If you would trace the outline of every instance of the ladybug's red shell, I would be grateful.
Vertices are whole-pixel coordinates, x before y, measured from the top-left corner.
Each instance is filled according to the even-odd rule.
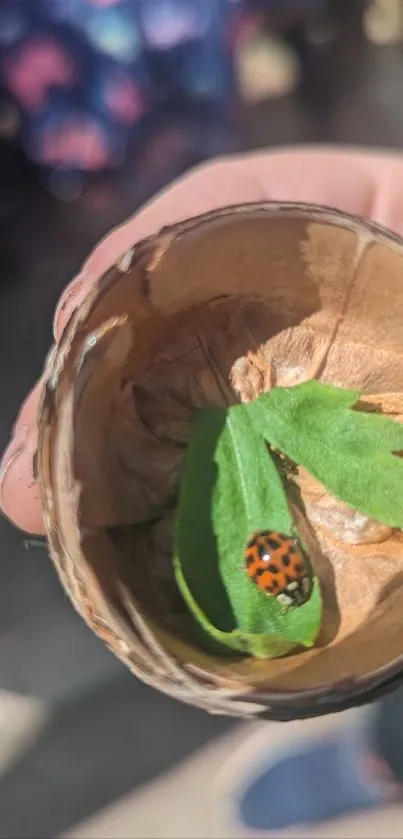
[[[301,605],[309,598],[311,590],[311,582],[304,557],[298,545],[291,537],[275,531],[262,531],[253,534],[245,549],[245,564],[248,575],[262,591],[269,595],[275,596],[281,604],[286,606]]]

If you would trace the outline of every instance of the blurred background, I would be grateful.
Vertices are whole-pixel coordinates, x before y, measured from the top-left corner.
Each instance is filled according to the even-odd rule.
[[[0,448],[6,444],[19,404],[41,370],[51,339],[52,314],[59,294],[94,244],[163,186],[195,164],[212,156],[259,147],[315,142],[403,147],[403,2],[399,0],[131,0],[0,0],[0,384]],[[243,731],[243,726],[180,705],[136,682],[90,633],[66,600],[40,540],[29,540],[0,519],[0,837],[79,836],[178,837],[207,835],[206,808],[213,773]]]

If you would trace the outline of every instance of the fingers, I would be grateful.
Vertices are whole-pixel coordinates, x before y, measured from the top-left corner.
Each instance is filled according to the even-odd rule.
[[[279,152],[270,156],[261,153],[250,157],[249,167],[255,174],[267,197],[272,197],[276,200],[305,202],[330,206],[349,213],[367,216],[371,213],[376,185],[371,168],[362,154],[326,150],[318,151],[307,148],[294,155],[289,152]]]
[[[4,454],[0,472],[0,503],[5,514],[18,526],[30,533],[35,534],[43,533],[43,521],[38,487],[35,482],[33,474],[33,459],[37,446],[37,425],[23,425],[18,428],[15,436]]]
[[[143,208],[141,212],[106,237],[93,251],[79,275],[65,290],[55,311],[54,326],[55,339],[59,339],[72,312],[84,298],[92,284],[133,244],[164,226],[225,205],[264,200],[286,200],[325,204],[347,212],[371,218],[403,234],[403,213],[400,198],[400,186],[403,180],[403,163],[401,157],[360,151],[305,148],[292,150],[253,153],[204,165],[176,183]],[[39,534],[43,529],[40,505],[32,474],[32,457],[36,444],[36,412],[40,387],[36,386],[23,407],[14,428],[14,437],[3,458],[0,474],[1,486],[0,497],[3,511],[18,527]]]
[[[378,150],[342,149],[307,147],[303,149],[253,153],[240,160],[245,168],[258,179],[259,185],[267,199],[323,204],[345,212],[371,219],[403,236],[403,205],[401,199],[401,191],[403,180],[403,154],[386,154]]]
[[[33,471],[33,456],[36,450],[37,440],[37,425],[36,420],[38,401],[43,381],[39,380],[23,404],[12,431],[12,438],[3,455],[0,471],[0,504],[3,511],[14,523],[31,533],[39,534],[43,532],[43,523],[38,490],[34,480]]]

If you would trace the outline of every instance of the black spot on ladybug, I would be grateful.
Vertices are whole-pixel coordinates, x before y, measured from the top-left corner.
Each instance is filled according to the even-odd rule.
[[[301,563],[300,562],[296,563],[294,567],[295,567],[296,572],[301,573],[305,570],[304,567],[305,566]]]
[[[254,557],[250,555],[246,555],[245,560],[246,565],[249,567],[254,561]]]
[[[267,569],[270,573],[275,574],[279,573],[279,567],[273,563],[271,563],[268,565],[268,569]]]
[[[290,563],[290,559],[288,555],[286,553],[286,555],[282,557],[283,566],[288,567]]]
[[[279,582],[275,579],[273,579],[272,583],[272,587],[273,589],[277,589],[279,586]]]
[[[287,573],[285,576],[287,584],[294,582],[294,578],[292,576]]]
[[[266,569],[264,568],[258,568],[255,573],[255,576],[260,576],[266,572]]]
[[[281,546],[281,542],[278,540],[271,538],[270,538],[267,540],[269,548],[274,551],[275,550],[279,549]]]

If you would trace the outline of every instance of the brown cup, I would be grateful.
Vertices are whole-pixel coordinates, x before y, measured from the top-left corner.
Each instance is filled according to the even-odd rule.
[[[312,561],[320,580],[324,603],[323,625],[315,648],[265,662],[241,656],[218,656],[203,650],[176,587],[172,571],[171,532],[183,458],[195,408],[253,399],[272,386],[287,386],[313,378],[339,386],[360,389],[367,407],[400,419],[403,414],[403,240],[379,226],[323,207],[288,203],[262,203],[225,208],[162,230],[159,234],[133,246],[96,284],[74,315],[47,363],[39,423],[37,470],[50,552],[65,588],[82,617],[136,676],[166,693],[216,713],[287,720],[332,712],[369,701],[400,682],[403,671],[403,538],[401,532],[378,524],[345,506],[301,470],[298,476],[304,507],[299,516],[312,541]]]

